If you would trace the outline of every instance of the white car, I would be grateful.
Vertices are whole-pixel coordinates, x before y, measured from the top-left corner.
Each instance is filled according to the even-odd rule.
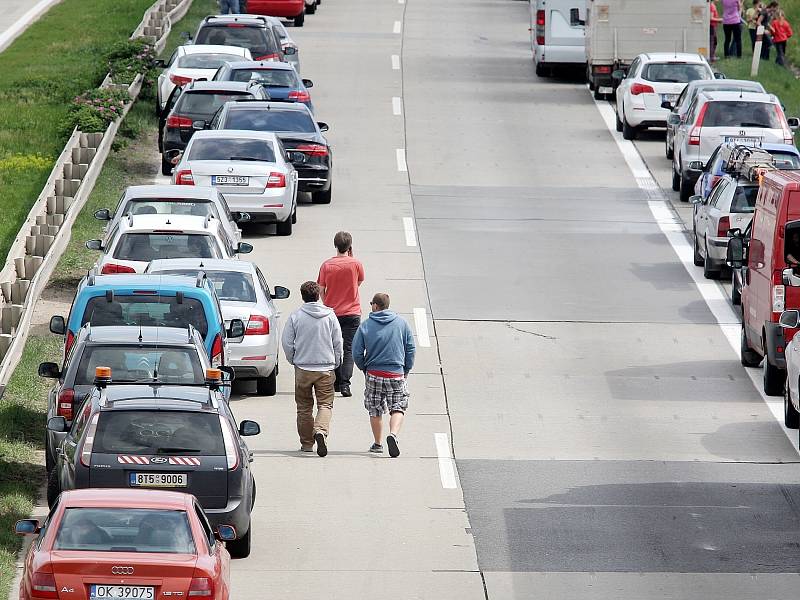
[[[177,185],[198,185],[215,187],[223,194],[231,210],[248,213],[251,222],[266,223],[275,223],[277,235],[290,235],[296,221],[298,176],[280,139],[272,132],[227,129],[200,131],[193,136],[173,173],[173,182]]]
[[[280,332],[280,314],[272,300],[289,298],[289,290],[281,285],[271,289],[259,268],[251,262],[235,260],[176,259],[152,261],[146,273],[178,275],[193,275],[202,270],[213,284],[220,302],[226,329],[232,319],[241,319],[245,325],[245,337],[228,341],[230,354],[227,364],[234,368],[236,379],[255,379],[258,395],[275,396]]]
[[[623,133],[623,137],[630,140],[635,139],[640,130],[650,127],[665,127],[671,110],[665,107],[673,104],[690,81],[714,79],[714,72],[704,57],[698,54],[676,53],[652,53],[638,55],[632,62],[626,75],[617,70],[611,75],[619,84],[616,90],[616,128]]]
[[[91,250],[99,250],[103,253],[96,263],[97,273],[104,274],[143,273],[150,262],[159,259],[182,258],[234,258],[252,251],[252,244],[231,240],[218,220],[210,216],[162,215],[147,214],[143,215],[129,215],[121,219],[108,236],[109,241],[105,244],[100,240],[88,240],[85,246]]]
[[[165,105],[175,87],[184,85],[198,79],[212,79],[218,68],[226,62],[246,60],[252,60],[252,55],[247,48],[223,45],[196,45],[190,44],[177,47],[166,63],[160,62],[165,68],[159,75],[157,81],[157,109],[159,113],[164,110]]]

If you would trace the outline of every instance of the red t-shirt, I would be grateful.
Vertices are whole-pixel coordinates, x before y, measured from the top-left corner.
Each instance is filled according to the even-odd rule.
[[[325,305],[333,309],[337,316],[360,315],[361,311],[359,292],[359,285],[364,279],[364,269],[361,261],[349,256],[335,256],[325,261],[321,266],[317,283],[326,289],[324,301]]]

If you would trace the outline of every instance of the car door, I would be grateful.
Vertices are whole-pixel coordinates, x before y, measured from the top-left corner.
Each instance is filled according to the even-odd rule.
[[[726,179],[721,179],[713,189],[709,199],[705,221],[705,237],[717,237],[718,226],[720,218],[727,213],[727,209],[730,204],[731,191],[735,190],[735,185]]]
[[[705,256],[706,239],[709,228],[710,213],[712,209],[712,204],[716,202],[725,188],[726,182],[722,180],[714,189],[710,195],[697,205],[696,225],[698,245],[702,250]]]
[[[158,133],[158,142],[159,152],[163,152],[163,145],[164,131],[166,126],[166,122],[170,113],[174,107],[182,93],[183,88],[179,86],[175,86],[175,87],[170,94],[163,110],[159,116]]]
[[[717,148],[712,154],[703,169],[695,185],[695,193],[701,195],[704,199],[708,198],[710,192],[709,183],[711,175],[711,171],[718,157],[721,148]]]
[[[169,93],[169,86],[170,82],[169,78],[173,65],[175,64],[180,47],[175,49],[170,57],[161,73],[158,75],[157,82],[158,95],[159,109],[160,109]]]
[[[92,405],[91,396],[87,394],[79,408],[73,421],[72,426],[63,441],[60,447],[61,451],[61,455],[58,460],[59,477],[62,490],[74,489],[76,477],[75,474],[76,466],[76,462],[79,458],[77,451],[81,439],[92,416]]]
[[[641,59],[637,56],[631,64],[626,77],[622,79],[616,91],[617,103],[617,113],[621,120],[624,116],[626,108],[625,104],[628,91],[641,63]]]
[[[687,110],[685,117],[675,131],[675,138],[673,142],[674,148],[674,168],[675,172],[681,172],[683,166],[683,153],[685,150],[686,140],[689,130],[692,126],[697,113],[698,99],[696,96]]]

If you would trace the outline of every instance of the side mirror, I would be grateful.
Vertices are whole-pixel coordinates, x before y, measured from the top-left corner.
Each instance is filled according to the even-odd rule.
[[[717,79],[725,79],[727,78],[725,74],[720,72],[714,72],[714,78]]]
[[[614,70],[611,74],[612,81],[613,80],[618,82],[626,78],[626,72],[620,69],[621,70]]]
[[[678,126],[682,123],[681,118],[677,113],[672,113],[668,116],[667,121],[669,125]],[[671,106],[665,106],[661,105],[665,108],[671,108]],[[665,102],[664,104],[670,104]]]
[[[703,202],[703,197],[699,195],[694,195],[690,197],[689,202],[692,204],[702,204]]]
[[[286,46],[288,47],[282,48],[282,50],[283,54],[289,56],[295,55],[297,53],[297,49],[296,48],[291,46]]]
[[[232,319],[230,323],[229,328],[227,334],[229,338],[242,338],[245,334],[245,326],[242,320],[238,319]]]
[[[214,532],[216,539],[223,542],[236,540],[237,533],[235,528],[231,525],[218,525]]]
[[[796,131],[800,126],[800,120],[796,117],[792,117],[787,119],[787,122],[789,126],[792,131]]]
[[[260,434],[261,431],[258,423],[254,421],[248,420],[244,420],[240,423],[239,432],[240,436],[252,436]]]
[[[240,223],[246,223],[251,221],[251,215],[246,212],[240,212],[238,213],[234,213],[234,218],[235,222]]]
[[[52,362],[43,362],[39,364],[38,370],[38,374],[40,377],[57,379],[60,378],[61,374],[60,370],[57,364]]]
[[[275,286],[273,293],[271,295],[271,299],[285,299],[289,298],[290,294],[290,290],[282,286]]]
[[[166,62],[162,59],[155,59],[152,64],[154,68],[165,68],[166,66]]]
[[[321,132],[325,132],[329,131],[329,126],[327,123],[323,122],[318,122],[317,124]]]
[[[313,86],[314,85],[312,80],[306,79],[302,79],[302,81],[303,85],[307,88],[312,88]]]
[[[253,250],[253,245],[249,243],[245,242],[238,242],[236,249],[236,254],[250,254]]]
[[[102,221],[110,221],[111,217],[109,209],[103,208],[95,211],[94,215],[95,219]]]
[[[227,366],[219,366],[218,369],[223,372],[224,377],[223,378],[229,382],[235,381],[235,372],[233,367]]]
[[[690,161],[688,166],[690,170],[696,171],[700,171],[704,170],[705,164],[701,161]]]
[[[41,529],[39,521],[35,519],[24,519],[16,522],[15,527],[15,534],[20,535],[27,535],[38,534]]]
[[[726,262],[729,267],[736,269],[738,269],[742,267],[744,259],[744,247],[742,238],[735,237],[728,240]]]
[[[668,101],[663,101],[661,104],[661,108],[668,109],[666,110],[671,110],[674,108],[672,103]]]
[[[785,286],[794,287],[800,287],[800,277],[797,276],[792,268],[787,268],[782,271],[782,281]]]
[[[780,327],[790,329],[794,329],[800,327],[800,311],[796,310],[787,310],[782,313],[780,317],[779,322]]]
[[[49,327],[50,332],[59,335],[66,335],[66,329],[65,320],[63,316],[57,315],[50,318]]]
[[[85,242],[85,247],[90,250],[100,251],[103,249],[102,245],[102,241],[98,239],[90,240]]]
[[[192,122],[192,129],[196,131],[199,130],[203,130],[206,128],[207,124],[205,120],[196,120]]]
[[[51,417],[47,422],[47,429],[52,432],[61,433],[68,431],[67,423],[65,418],[61,416],[57,416],[55,417]]]

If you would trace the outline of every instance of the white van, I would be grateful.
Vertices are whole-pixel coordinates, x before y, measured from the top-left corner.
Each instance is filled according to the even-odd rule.
[[[584,31],[586,9],[585,0],[529,0],[531,20],[531,44],[537,77],[551,75],[556,69],[568,66],[578,66],[586,64],[586,53]]]

